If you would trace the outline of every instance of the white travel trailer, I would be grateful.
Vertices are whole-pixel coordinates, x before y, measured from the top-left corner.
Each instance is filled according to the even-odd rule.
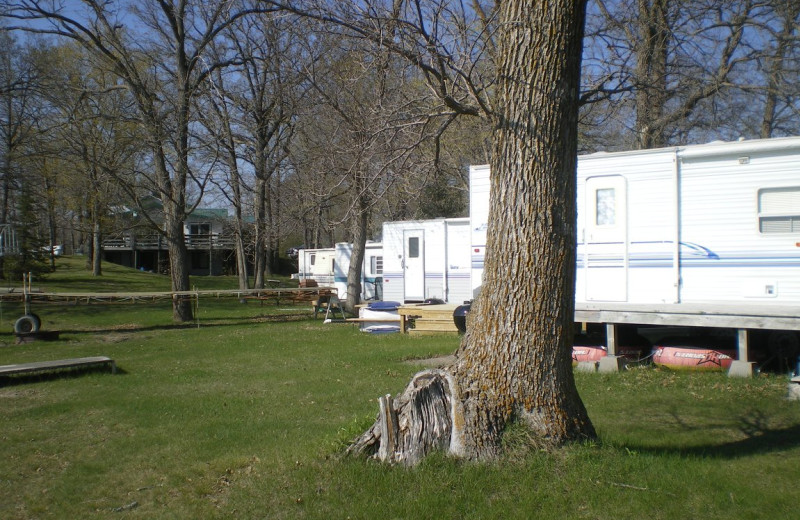
[[[361,301],[382,299],[383,251],[382,242],[366,242],[364,260],[361,272]],[[347,279],[351,261],[352,251],[352,244],[344,242],[335,244],[334,280],[339,299],[345,299],[347,295]]]
[[[579,157],[577,175],[577,216],[576,317],[583,321],[677,325],[698,325],[753,329],[800,330],[797,306],[800,302],[800,137],[731,142],[614,153],[598,153]],[[471,210],[473,286],[479,286],[482,274],[489,200],[489,169],[485,166],[471,167]],[[798,350],[797,334],[782,335],[783,346]],[[740,352],[746,340],[740,332]]]
[[[630,152],[592,154],[579,157],[577,179],[578,228],[576,302],[682,303],[749,302],[800,303],[800,138],[778,139],[732,142]],[[485,166],[471,167],[471,205],[474,284],[480,285],[485,249],[485,230],[488,219],[489,169]]]
[[[335,248],[301,249],[298,253],[298,273],[292,277],[301,280],[314,279],[319,286],[336,287],[338,297],[343,301],[347,295],[347,279],[352,253],[352,243],[336,243]],[[380,300],[382,284],[382,243],[368,242],[365,247],[365,255],[361,281],[362,291],[361,300]]]
[[[469,218],[464,218],[437,219],[389,222],[383,223],[383,300],[404,302],[422,302],[428,299],[439,299],[447,303],[460,303],[471,298],[469,249],[470,245]]]
[[[302,281],[312,279],[316,281],[319,286],[334,286],[334,278],[336,253],[335,248],[316,248],[314,249],[302,249],[298,251],[298,273],[292,277]]]

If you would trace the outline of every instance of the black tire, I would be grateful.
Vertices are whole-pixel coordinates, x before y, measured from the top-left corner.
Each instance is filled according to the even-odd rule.
[[[41,326],[41,320],[36,314],[26,314],[16,320],[14,324],[14,332],[20,334],[38,332]]]

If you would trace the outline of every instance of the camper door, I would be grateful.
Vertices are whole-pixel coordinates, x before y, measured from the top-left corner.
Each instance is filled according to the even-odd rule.
[[[612,176],[590,177],[586,179],[585,243],[586,253],[585,273],[586,299],[598,301],[627,301],[628,262],[627,253],[627,192],[626,181],[623,176]]]
[[[403,234],[404,240],[404,255],[403,259],[404,279],[404,300],[416,300],[420,301],[424,300],[425,290],[424,244],[424,230],[420,229],[404,230]]]

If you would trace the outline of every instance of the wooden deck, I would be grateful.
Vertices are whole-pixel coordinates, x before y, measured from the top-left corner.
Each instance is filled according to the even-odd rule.
[[[797,306],[763,303],[746,305],[711,302],[706,304],[698,303],[663,304],[640,304],[605,302],[576,304],[575,322],[630,324],[676,326],[717,327],[746,329],[800,330],[800,310]]]
[[[407,304],[399,307],[398,312],[401,323],[401,331],[413,334],[458,334],[458,330],[453,319],[453,313],[458,305],[454,304],[425,305],[419,304]]]

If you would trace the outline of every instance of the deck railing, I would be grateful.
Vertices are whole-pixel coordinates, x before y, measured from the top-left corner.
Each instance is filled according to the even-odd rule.
[[[107,238],[103,242],[103,249],[108,250],[167,250],[167,241],[159,235],[151,234],[149,235],[127,235]],[[211,234],[189,234],[185,235],[185,243],[188,249],[197,250],[222,249],[232,249],[234,246],[234,237],[231,235],[213,233]]]

